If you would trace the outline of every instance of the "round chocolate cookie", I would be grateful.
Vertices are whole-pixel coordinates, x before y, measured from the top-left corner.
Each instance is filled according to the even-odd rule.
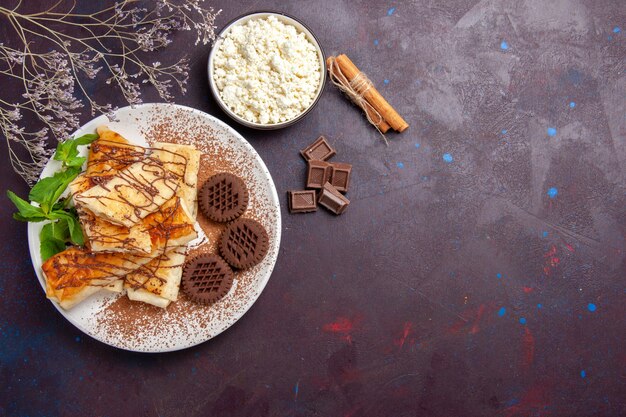
[[[267,233],[263,226],[257,221],[250,219],[242,219],[240,218],[229,224],[221,237],[219,246],[221,254],[228,263],[232,266],[239,269],[244,269],[249,268],[257,264],[264,258],[268,251],[269,247],[269,238]]]
[[[204,254],[197,256],[186,262],[182,278],[182,286],[186,294],[188,294],[191,300],[205,304],[211,304],[217,301],[226,295],[232,286],[233,282],[233,272],[229,265],[219,256],[214,254]]]
[[[203,185],[199,191],[198,198],[201,210],[210,219],[219,222],[226,222],[234,219],[240,216],[247,208],[249,196],[247,188],[244,182],[238,177],[229,173],[219,173],[210,177]]]

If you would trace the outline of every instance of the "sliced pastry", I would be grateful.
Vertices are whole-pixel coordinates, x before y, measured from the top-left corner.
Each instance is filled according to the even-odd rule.
[[[93,187],[74,196],[74,201],[76,206],[90,211],[95,215],[110,222],[128,227],[132,227],[138,224],[142,219],[158,210],[164,203],[176,195],[180,187],[179,177],[165,167],[164,163],[155,157],[148,156],[141,161],[135,163],[120,171],[105,183]]]
[[[154,259],[126,276],[124,284],[128,296],[131,300],[140,301],[160,307],[165,308],[173,301],[177,300],[185,257],[185,248],[177,248],[166,252],[162,255]]]
[[[177,195],[184,200],[193,218],[196,219],[197,209],[197,181],[201,152],[191,146],[157,142],[152,148],[152,156],[159,159],[165,166],[168,169],[179,177],[180,181],[180,187]]]
[[[49,258],[42,266],[43,273],[45,278],[48,298],[56,300],[63,308],[68,309],[95,292],[119,279],[124,277],[168,251],[185,249],[187,243],[198,236],[194,228],[194,222],[185,206],[184,201],[179,198],[173,198],[154,213],[148,216],[141,223],[149,233],[151,241],[151,252],[147,254],[133,254],[114,252],[93,252],[86,249],[72,247]]]

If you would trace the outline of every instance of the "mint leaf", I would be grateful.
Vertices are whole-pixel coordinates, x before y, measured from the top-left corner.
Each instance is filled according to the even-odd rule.
[[[26,221],[37,222],[45,220],[46,216],[40,207],[36,207],[32,205],[28,202],[22,199],[15,194],[11,191],[7,190],[7,194],[8,198],[12,201],[18,210],[18,213],[13,214],[14,219],[21,221]]]
[[[40,252],[43,263],[48,259],[54,255],[63,251],[66,249],[66,245],[64,241],[54,238],[48,238],[44,239],[40,239]]]
[[[73,140],[69,139],[68,140],[61,142],[57,145],[57,148],[53,158],[55,160],[64,162],[69,159],[74,158],[78,155],[77,144]]]
[[[34,222],[32,223],[48,220],[48,218],[43,215],[40,217],[25,217],[23,216],[19,213],[13,213],[12,217],[13,217],[14,220],[25,222]]]
[[[68,223],[66,219],[60,219],[55,222],[49,223],[44,225],[40,233],[40,240],[56,239],[61,241],[65,243],[70,239],[69,227]]]
[[[60,219],[54,222],[44,225],[40,233],[40,253],[43,261],[45,261],[52,256],[66,249],[66,244],[70,239],[69,225],[66,219]]]
[[[68,223],[70,233],[70,237],[73,244],[80,246],[84,246],[84,237],[82,229],[77,219],[71,216],[68,216]],[[69,219],[72,219],[71,222]]]
[[[57,172],[51,177],[47,177],[42,179],[34,185],[29,194],[29,199],[40,204],[40,206],[44,213],[49,213],[52,206],[65,190],[69,184],[80,172],[80,167],[71,167],[64,171]]]
[[[53,205],[51,209],[52,211],[59,210],[63,210],[66,208],[70,201],[70,198],[62,198],[53,204]]]
[[[34,185],[29,194],[29,200],[39,204],[39,208],[20,198],[12,191],[7,191],[7,195],[17,208],[18,212],[13,214],[14,219],[27,222],[40,222],[46,220],[54,220],[44,226],[40,234],[40,252],[44,261],[53,255],[64,250],[67,242],[82,246],[84,242],[84,236],[78,219],[78,215],[75,209],[67,209],[68,199],[58,200],[69,185],[80,173],[86,158],[78,155],[78,146],[89,144],[98,139],[99,135],[95,134],[87,134],[75,139],[69,139],[59,143],[53,158],[63,163],[63,170],[49,177],[43,178]]]
[[[89,144],[93,142],[99,138],[99,134],[85,134],[73,140],[75,142],[80,146],[81,145],[85,145]]]
[[[86,160],[88,158],[84,157],[76,157],[72,159],[71,159],[66,162],[66,166],[71,167],[76,167],[80,168]]]
[[[58,172],[52,176],[40,179],[33,187],[28,195],[29,199],[39,204],[44,213],[48,213],[54,203],[63,193],[69,184],[71,182],[77,177],[80,172],[80,168],[75,168],[73,167],[63,171]]]
[[[96,134],[87,134],[75,139],[69,139],[63,142],[61,142],[57,145],[57,149],[54,156],[54,159],[63,162],[64,166],[75,167],[80,167],[85,160],[85,157],[78,157],[78,151],[77,147],[81,145],[86,145],[91,143],[100,137]]]
[[[70,239],[73,244],[81,246],[84,245],[84,236],[77,215],[71,212],[65,211],[52,211],[49,216],[52,219],[62,219],[66,221],[68,225]]]
[[[63,193],[66,189],[69,184],[80,174],[81,170],[80,166],[78,167],[71,167],[64,171],[63,172],[64,175],[61,176],[61,183],[59,187],[55,191],[50,200],[51,205],[58,200]]]

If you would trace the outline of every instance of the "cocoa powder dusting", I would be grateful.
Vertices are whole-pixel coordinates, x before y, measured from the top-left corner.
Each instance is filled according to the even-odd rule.
[[[161,110],[149,113],[149,127],[142,132],[148,143],[163,142],[192,145],[202,152],[198,177],[198,188],[209,177],[220,172],[227,172],[240,176],[249,190],[249,205],[242,217],[255,219],[265,227],[270,239],[270,249],[264,260],[258,265],[245,271],[235,271],[235,281],[228,295],[213,305],[208,306],[191,302],[181,289],[178,300],[163,309],[144,303],[132,301],[123,296],[113,300],[106,300],[96,317],[98,337],[108,343],[127,349],[143,351],[173,350],[197,344],[210,338],[232,325],[251,305],[261,292],[269,270],[273,267],[277,254],[279,234],[280,213],[270,187],[263,175],[263,167],[252,157],[238,139],[228,130],[210,122],[201,116],[188,110],[171,106],[166,113]],[[207,242],[188,251],[188,257],[203,253],[217,253],[217,242],[226,225],[209,220],[199,210],[197,220],[208,238]]]

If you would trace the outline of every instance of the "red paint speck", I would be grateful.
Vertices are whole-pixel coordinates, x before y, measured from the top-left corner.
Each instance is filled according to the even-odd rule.
[[[569,244],[565,244],[566,248],[571,252],[573,252],[576,250]]]
[[[354,322],[349,319],[345,317],[339,317],[334,322],[328,323],[323,326],[323,331],[333,333],[347,333],[353,330],[354,326]]]
[[[450,334],[456,334],[471,324],[467,332],[471,334],[475,334],[480,330],[480,326],[485,317],[489,317],[488,313],[492,312],[495,308],[492,304],[482,304],[477,307],[467,309],[459,314],[460,319],[448,328],[447,331]]]
[[[410,322],[405,322],[403,326],[403,329],[402,334],[399,338],[394,340],[394,344],[400,348],[401,349],[404,345],[408,336],[409,336],[412,331],[413,324]]]
[[[522,288],[524,292],[524,293],[528,294],[534,291],[534,288],[532,287],[523,286],[523,288]]]
[[[550,393],[554,385],[544,382],[540,382],[533,385],[523,393],[519,403],[506,409],[505,412],[507,417],[528,416],[546,416],[550,413],[546,410],[550,403]]]
[[[486,306],[485,304],[481,304],[478,309],[476,317],[476,319],[470,331],[471,334],[475,334],[480,330],[479,325],[479,323],[482,318],[482,317],[486,310]]]
[[[556,256],[557,250],[556,246],[552,245],[549,251],[544,255],[545,261],[543,270],[546,275],[550,275],[552,270],[558,266],[561,260]]]
[[[522,367],[527,370],[532,364],[534,360],[535,346],[535,339],[528,327],[524,327],[525,332],[522,338]]]

